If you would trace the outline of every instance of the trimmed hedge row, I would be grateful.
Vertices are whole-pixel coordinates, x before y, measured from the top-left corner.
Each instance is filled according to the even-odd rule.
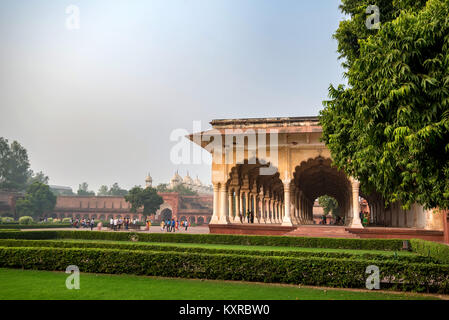
[[[244,245],[277,246],[297,247],[320,248],[351,249],[376,250],[385,250],[396,251],[401,250],[403,242],[401,239],[356,239],[334,238],[311,238],[307,237],[273,236],[239,235],[204,234],[146,233],[118,232],[84,231],[60,231],[39,231],[19,232],[15,234],[8,233],[4,236],[0,231],[0,238],[7,239],[73,239],[127,241],[134,237],[138,238],[139,241],[148,242],[194,243],[215,244]]]
[[[0,225],[0,229],[29,229],[58,228],[69,228],[73,226],[70,224],[62,223],[60,224],[33,224],[29,225],[21,224],[2,224]]]
[[[191,247],[184,247],[173,245],[156,245],[152,244],[120,243],[90,242],[74,241],[66,242],[68,241],[28,240],[23,240],[1,239],[0,246],[5,247],[37,247],[60,248],[101,248],[112,249],[135,250],[153,251],[164,252],[184,252],[195,253],[218,254],[226,254],[258,256],[305,257],[318,257],[325,258],[348,259],[381,260],[379,261],[397,261],[415,263],[433,262],[430,258],[416,255],[404,256],[400,255],[396,256],[389,254],[367,253],[326,252],[292,251],[266,250],[248,249],[248,250]]]
[[[444,244],[418,239],[410,239],[411,246],[413,251],[423,256],[431,257],[441,263],[449,264],[449,246]]]
[[[116,249],[30,248],[0,247],[0,267],[64,271],[68,265],[77,265],[81,272],[118,274],[129,274],[172,277],[270,282],[353,288],[364,288],[367,275],[365,271],[368,266],[373,264],[379,267],[382,281],[381,288],[388,288],[426,292],[449,293],[449,265],[444,265],[390,262],[386,261],[369,261],[310,257],[302,258],[209,254],[120,250]]]

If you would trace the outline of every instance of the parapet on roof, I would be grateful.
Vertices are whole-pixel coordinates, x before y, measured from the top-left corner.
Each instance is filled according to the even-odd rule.
[[[231,119],[219,119],[213,120],[209,123],[216,129],[225,128],[234,128],[257,127],[274,127],[307,126],[315,126],[319,125],[319,118],[316,116],[305,116],[303,117],[287,117],[265,118],[253,118]]]

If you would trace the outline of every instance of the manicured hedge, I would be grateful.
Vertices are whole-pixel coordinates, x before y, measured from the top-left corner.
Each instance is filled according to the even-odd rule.
[[[53,224],[33,224],[29,225],[21,224],[2,224],[0,225],[0,229],[33,229],[62,228],[69,228],[73,226],[71,224],[61,223],[55,223]]]
[[[322,248],[354,249],[375,250],[401,250],[403,241],[399,239],[355,239],[333,238],[316,238],[302,237],[280,236],[227,235],[215,234],[155,233],[110,232],[93,231],[30,231],[24,236],[20,232],[13,234],[2,235],[0,231],[0,238],[13,239],[69,239],[102,240],[127,241],[133,237],[137,237],[139,241],[148,242],[194,243],[224,244],[245,245],[280,246],[297,247]],[[45,236],[39,233],[45,232]]]
[[[0,239],[25,239],[36,240],[43,239],[41,240],[50,239],[57,239],[59,238],[58,233],[57,231],[18,231],[16,230],[12,232],[6,232],[0,231]]]
[[[367,275],[366,270],[367,266],[375,264],[379,267],[382,281],[381,288],[388,288],[426,292],[449,293],[449,265],[444,265],[374,261],[369,261],[310,257],[302,258],[257,256],[169,252],[137,251],[111,249],[67,248],[30,248],[0,247],[0,267],[64,271],[68,265],[77,265],[81,272],[118,274],[129,274],[172,277],[271,282],[324,286],[341,287],[364,288]]]
[[[152,251],[173,252],[208,253],[209,254],[225,254],[246,255],[269,256],[300,257],[315,257],[345,259],[362,259],[369,260],[392,261],[412,262],[416,263],[423,262],[431,262],[430,258],[416,255],[405,256],[401,255],[395,256],[391,254],[365,253],[329,252],[291,251],[271,250],[258,250],[249,248],[245,249],[209,248],[191,247],[184,247],[175,245],[135,243],[118,243],[96,242],[72,241],[36,240],[24,240],[0,239],[0,246],[5,247],[39,247],[62,248],[97,248]]]
[[[430,257],[437,260],[437,261],[442,263],[449,264],[449,246],[444,244],[418,239],[411,239],[410,242],[413,251],[423,256]]]

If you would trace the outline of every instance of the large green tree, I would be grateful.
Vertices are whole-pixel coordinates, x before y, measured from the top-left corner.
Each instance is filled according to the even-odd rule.
[[[29,169],[30,165],[26,149],[16,141],[9,143],[7,139],[0,137],[0,189],[19,191],[25,190],[30,173]]]
[[[148,215],[155,214],[158,209],[163,202],[163,197],[159,196],[156,189],[151,187],[148,187],[144,189],[139,186],[136,186],[129,191],[128,195],[125,196],[125,200],[131,204],[131,208],[130,211],[135,213],[138,209],[143,207],[143,214]]]
[[[335,36],[339,42],[339,50],[347,68],[348,86],[329,87],[330,100],[324,102],[325,108],[321,113],[320,121],[323,127],[323,139],[331,151],[335,165],[360,180],[365,193],[380,192],[387,202],[401,201],[405,208],[416,202],[428,207],[449,208],[449,17],[449,0],[409,1],[388,1],[386,20],[382,21],[380,30],[362,30],[366,20],[361,18],[364,14],[365,1],[358,1],[360,6],[356,5],[356,1],[344,1],[342,6],[351,17],[350,21],[341,24]],[[381,18],[384,8],[379,4]]]
[[[46,213],[51,213],[54,209],[56,202],[56,197],[50,189],[48,185],[38,182],[34,182],[28,187],[25,195],[23,199],[18,199],[16,205],[16,209],[19,216],[31,216],[37,218],[41,216]]]

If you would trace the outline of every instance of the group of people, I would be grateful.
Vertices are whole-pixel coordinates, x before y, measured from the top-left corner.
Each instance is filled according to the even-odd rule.
[[[92,231],[95,226],[95,219],[93,218],[89,219],[83,218],[81,220],[77,218],[75,220],[71,219],[71,224],[72,224],[74,228],[79,228],[80,226],[83,228],[90,228]]]
[[[160,225],[161,226],[161,230],[164,231],[164,230],[168,232],[175,232],[177,229],[179,232],[179,228],[185,228],[185,231],[187,231],[190,226],[190,222],[189,222],[186,220],[182,220],[181,222],[173,218],[171,219],[167,219],[162,221]]]
[[[124,228],[124,230],[128,230],[131,223],[131,220],[129,217],[127,217],[123,219],[121,218],[111,218],[110,221],[110,228],[115,231],[118,231]],[[135,219],[132,223],[135,224],[136,224],[136,220]]]

